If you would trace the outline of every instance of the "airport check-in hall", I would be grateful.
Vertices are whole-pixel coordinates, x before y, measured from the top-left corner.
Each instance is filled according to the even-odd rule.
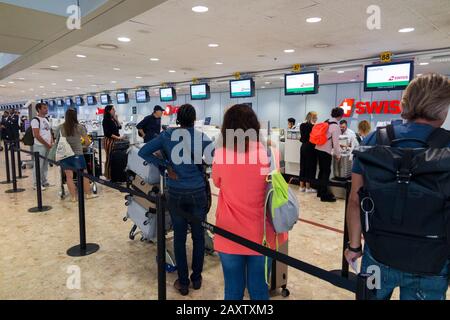
[[[0,0],[0,270],[0,300],[181,300],[250,301],[347,300],[446,300],[449,276],[450,238],[450,1],[286,0],[120,0]]]

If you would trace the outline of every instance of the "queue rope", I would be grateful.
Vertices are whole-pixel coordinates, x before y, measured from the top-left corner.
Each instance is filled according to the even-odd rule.
[[[328,271],[287,255],[268,248],[207,222],[200,219],[182,210],[179,214],[186,219],[199,224],[204,228],[215,234],[219,235],[225,238],[279,262],[329,283],[335,286],[353,293],[358,294],[358,286],[357,281],[344,278]],[[90,180],[118,191],[146,199],[152,202],[161,203],[160,199],[156,196],[130,189],[96,177],[83,172],[80,172],[82,176]],[[49,161],[49,162],[59,166],[59,163],[41,155],[38,156]],[[338,186],[343,187],[347,187],[348,183],[334,183]],[[20,149],[21,152],[27,153],[33,155],[30,151]],[[323,183],[323,181],[316,181],[319,183]]]

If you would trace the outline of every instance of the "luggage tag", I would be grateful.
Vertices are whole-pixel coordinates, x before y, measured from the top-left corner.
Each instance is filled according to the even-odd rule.
[[[371,197],[366,197],[362,199],[361,204],[361,209],[364,213],[365,219],[365,231],[366,233],[369,232],[370,228],[369,223],[369,215],[373,214],[375,210],[375,205]],[[365,206],[365,204],[368,204],[368,206]]]

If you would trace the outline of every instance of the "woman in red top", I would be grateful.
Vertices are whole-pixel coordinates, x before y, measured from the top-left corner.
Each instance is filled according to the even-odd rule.
[[[215,153],[212,175],[214,183],[220,190],[216,215],[216,225],[226,230],[259,244],[263,242],[264,226],[264,213],[265,195],[267,186],[266,179],[269,169],[267,150],[259,138],[260,124],[254,111],[246,105],[235,105],[225,113],[221,137],[223,141],[220,147],[220,140]],[[225,287],[225,300],[242,300],[246,286],[252,300],[269,300],[269,290],[265,277],[265,257],[236,243],[216,235],[214,241],[214,247],[220,256],[224,273]],[[267,221],[267,239],[271,249],[276,247],[276,235],[271,224]],[[281,236],[278,240],[280,245],[285,239]],[[239,139],[239,130],[245,138]],[[268,265],[272,263],[269,258]],[[226,137],[231,134],[231,139]]]

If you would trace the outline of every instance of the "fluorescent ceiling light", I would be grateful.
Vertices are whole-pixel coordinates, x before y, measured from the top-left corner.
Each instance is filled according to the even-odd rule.
[[[51,85],[56,86],[58,84],[54,83],[51,83]]]
[[[122,69],[115,67],[117,68],[113,68],[114,71],[120,71]]]
[[[161,60],[158,58],[150,58],[150,60],[155,62]]]
[[[18,78],[18,80],[24,81],[26,79],[24,78],[20,77],[22,78]]]
[[[176,71],[174,70],[169,70],[170,73],[176,73]]]
[[[87,58],[87,56],[86,55],[78,54],[77,53],[76,57],[81,58]]]
[[[136,79],[142,79],[144,77],[140,76],[136,76]]]
[[[49,67],[55,69],[59,68],[60,67],[56,65],[52,65],[52,66]]]
[[[114,81],[114,80],[110,82],[113,84],[117,83],[117,81]]]
[[[293,53],[296,51],[293,49],[287,49],[283,51],[286,53]]]
[[[223,65],[223,63],[221,62],[216,62],[216,65]]]
[[[262,85],[261,89],[265,89],[267,87],[263,86]]]
[[[398,32],[403,33],[409,33],[415,31],[415,28],[410,27],[408,28],[403,28],[398,31]]]
[[[193,12],[200,13],[204,13],[209,11],[209,8],[205,6],[194,6],[192,9]]]
[[[45,88],[45,86],[40,86],[40,88]]]
[[[213,44],[209,44],[208,47],[212,48],[216,48],[219,47],[219,44],[211,43]]]
[[[14,84],[16,82],[12,81],[7,82],[10,84]]]
[[[131,41],[131,39],[127,37],[120,37],[116,39],[121,42],[125,42],[126,43]]]
[[[342,70],[341,70],[336,72],[339,74],[343,74],[346,72]]]
[[[66,79],[67,82],[72,82],[74,80],[70,79]]]
[[[425,66],[430,64],[427,62],[423,62],[419,64],[422,66]]]
[[[318,17],[313,17],[306,19],[306,22],[311,23],[317,23],[322,21],[322,18]]]

